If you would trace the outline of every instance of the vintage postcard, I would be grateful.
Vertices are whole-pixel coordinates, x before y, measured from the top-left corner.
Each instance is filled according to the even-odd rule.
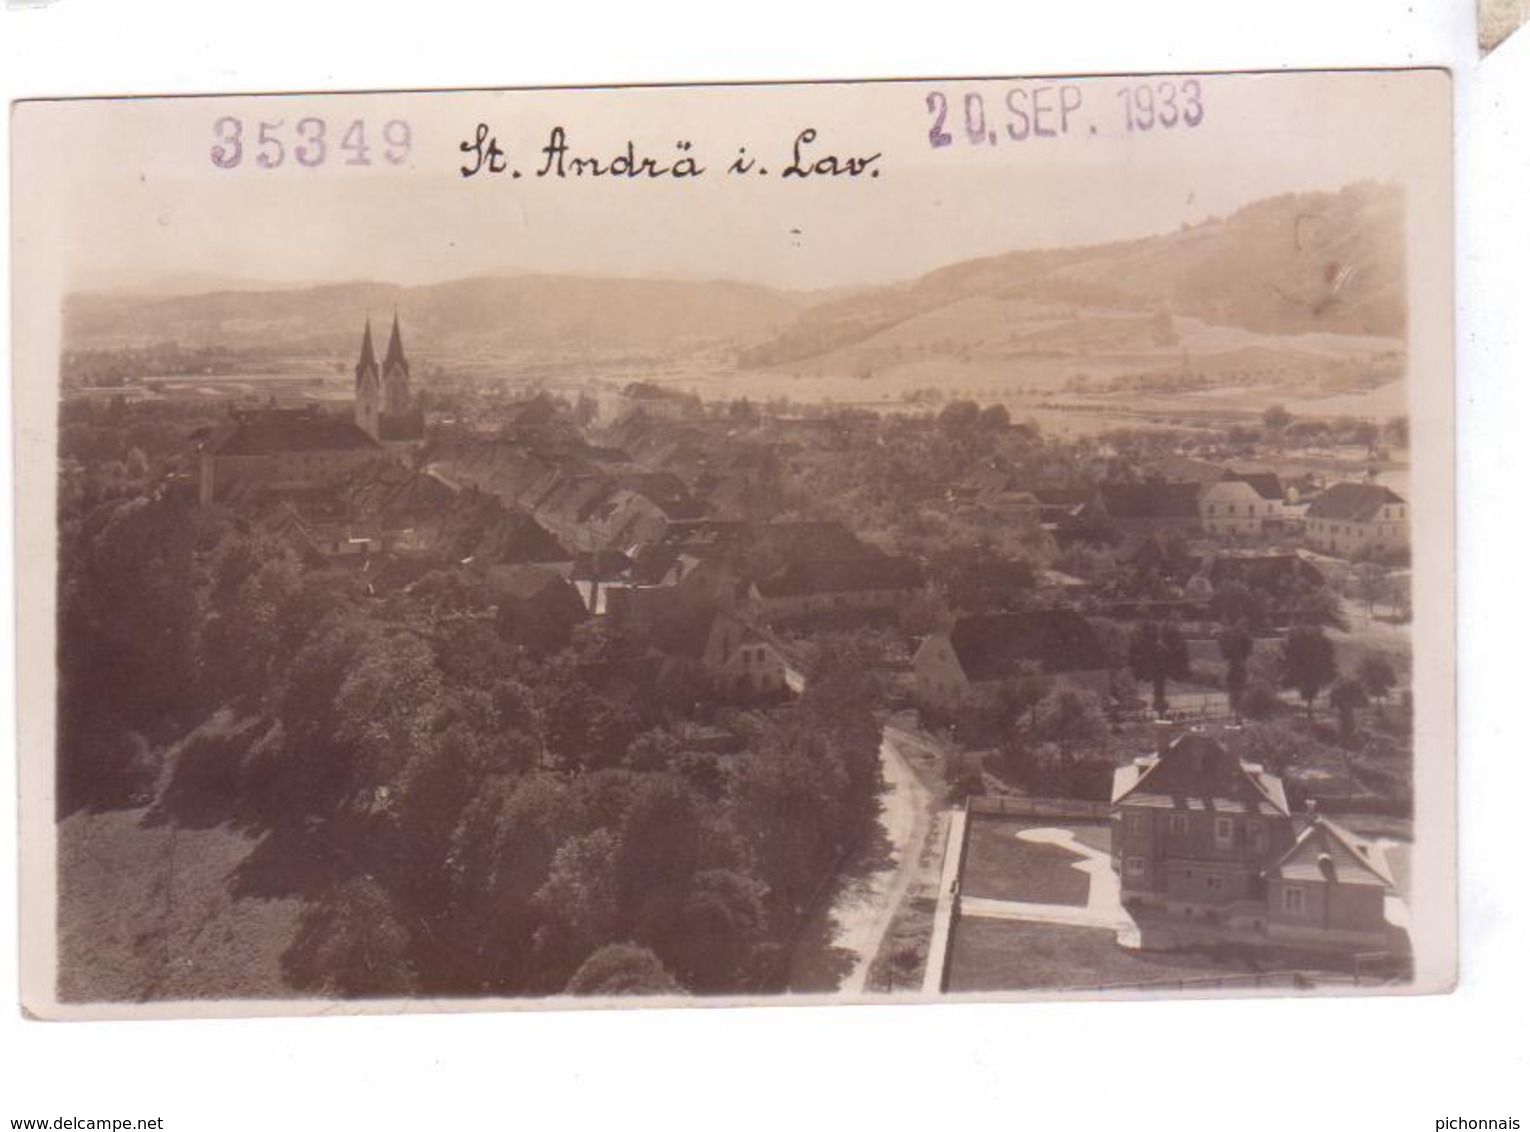
[[[1454,985],[1456,960],[1451,77],[1438,69],[23,101],[13,108],[24,1008],[46,1018],[662,1004],[1439,992]]]

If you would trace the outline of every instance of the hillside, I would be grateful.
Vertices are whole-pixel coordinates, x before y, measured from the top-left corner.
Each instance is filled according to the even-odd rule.
[[[797,363],[853,348],[872,351],[953,353],[1004,345],[1013,353],[1093,354],[1096,350],[1173,345],[1151,323],[1173,314],[1266,336],[1289,337],[1318,333],[1398,338],[1406,329],[1402,190],[1364,183],[1333,193],[1292,194],[1256,202],[1227,217],[1147,239],[1085,247],[1016,252],[947,266],[908,283],[874,289],[806,309],[787,330],[745,352],[744,364],[761,367]]]

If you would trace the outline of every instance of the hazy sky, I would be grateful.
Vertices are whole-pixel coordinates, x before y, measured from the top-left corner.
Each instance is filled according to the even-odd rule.
[[[150,100],[22,105],[15,117],[16,193],[28,225],[16,237],[70,286],[117,285],[190,273],[288,283],[364,278],[412,284],[480,274],[538,272],[737,279],[807,289],[908,278],[947,263],[1016,249],[1095,242],[1167,231],[1278,192],[1336,187],[1366,178],[1407,182],[1425,163],[1448,159],[1449,82],[1441,73],[1212,76],[1199,80],[1199,99],[1183,79],[1154,81],[1153,129],[1126,129],[1133,81],[1118,78],[805,86]],[[638,154],[671,163],[682,140],[708,172],[690,180],[536,177],[553,127],[565,128],[570,152],[609,159],[633,140]],[[871,175],[783,179],[797,134],[810,126],[819,132],[808,156],[881,154]],[[523,175],[461,177],[459,147],[483,121]],[[239,118],[244,149],[237,167],[219,168],[211,160],[216,121]],[[325,159],[309,167],[295,160],[297,122],[324,121]],[[389,163],[383,130],[393,120],[408,122],[411,143],[400,164]],[[282,164],[265,169],[256,162],[262,121],[283,145]],[[950,145],[931,147],[933,92],[945,95]],[[358,154],[339,145],[355,120],[364,122],[369,165],[345,163]],[[726,173],[742,145],[770,175]],[[1062,101],[1071,105],[1062,134]]]

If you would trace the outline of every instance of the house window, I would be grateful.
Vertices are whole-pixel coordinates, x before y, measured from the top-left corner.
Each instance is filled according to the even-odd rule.
[[[1168,823],[1168,831],[1170,835],[1183,836],[1188,834],[1189,828],[1188,815],[1177,813],[1169,815]]]
[[[1261,821],[1251,820],[1248,824],[1248,836],[1251,847],[1258,853],[1264,853],[1267,847],[1265,826]]]
[[[1285,886],[1282,891],[1282,911],[1299,915],[1305,913],[1305,890],[1294,886]]]
[[[1145,815],[1139,812],[1132,811],[1126,815],[1126,823],[1128,832],[1135,834],[1139,834],[1145,831]]]
[[[1215,818],[1214,835],[1216,847],[1220,849],[1227,849],[1232,847],[1234,843],[1234,823],[1232,818],[1226,817]]]
[[[1213,874],[1208,874],[1206,878],[1206,885],[1209,890],[1221,890],[1223,886],[1223,877]]]
[[[1127,876],[1140,877],[1145,875],[1146,871],[1146,863],[1144,858],[1140,856],[1129,856],[1125,860]]]

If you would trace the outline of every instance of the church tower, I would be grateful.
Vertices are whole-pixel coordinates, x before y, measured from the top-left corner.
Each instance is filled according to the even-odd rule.
[[[418,449],[424,438],[424,417],[413,396],[409,363],[404,353],[398,317],[395,313],[387,346],[381,366],[376,359],[369,318],[365,327],[360,357],[355,369],[355,424],[391,452],[404,456]]]
[[[356,425],[374,439],[379,439],[379,417],[383,403],[382,380],[374,350],[369,317],[365,326],[360,358],[355,368],[355,407],[354,412]],[[398,330],[395,322],[395,335]]]
[[[383,412],[391,416],[402,416],[409,413],[413,408],[410,386],[409,366],[402,347],[398,318],[395,312],[388,344],[382,367]]]

